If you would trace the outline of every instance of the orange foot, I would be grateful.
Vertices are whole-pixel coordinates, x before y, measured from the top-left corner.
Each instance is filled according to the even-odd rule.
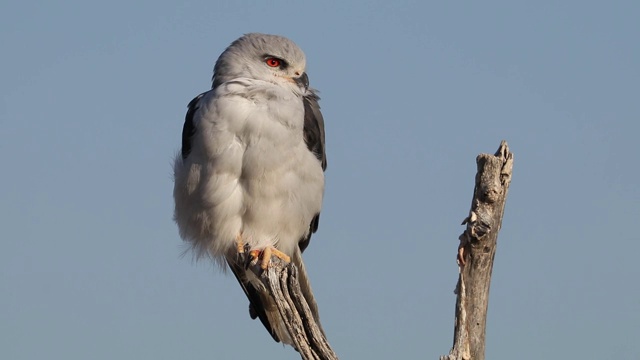
[[[242,235],[242,233],[239,233],[236,237],[235,243],[238,257],[241,263],[245,263],[246,265],[248,258],[247,260],[246,254],[249,248],[249,245],[244,242]]]
[[[243,255],[245,252],[246,245],[245,245],[243,240],[242,237],[242,233],[239,233],[236,237],[236,241],[237,250],[238,254]]]
[[[270,262],[272,256],[276,256],[288,264],[291,260],[290,257],[284,253],[273,247],[268,247],[261,250],[251,250],[249,253],[250,263],[255,264],[260,260],[260,266],[263,270],[267,269]]]

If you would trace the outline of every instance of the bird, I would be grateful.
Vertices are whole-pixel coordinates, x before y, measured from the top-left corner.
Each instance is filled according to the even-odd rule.
[[[182,146],[174,161],[174,218],[181,236],[197,258],[208,257],[223,268],[229,267],[249,300],[249,313],[252,319],[258,318],[276,342],[295,346],[274,303],[264,286],[248,267],[248,263],[259,265],[262,270],[267,269],[273,256],[297,267],[301,291],[321,332],[318,309],[301,255],[308,246],[312,235],[318,228],[325,187],[324,173],[327,167],[324,121],[319,104],[320,99],[316,90],[309,87],[305,54],[292,40],[279,35],[248,33],[233,41],[221,54],[214,65],[211,89],[197,96],[189,102],[182,133]]]

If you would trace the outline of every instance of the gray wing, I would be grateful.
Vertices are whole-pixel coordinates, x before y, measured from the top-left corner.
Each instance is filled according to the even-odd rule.
[[[313,90],[309,90],[307,94],[303,97],[304,109],[305,110],[304,119],[303,136],[308,148],[316,157],[320,161],[323,171],[326,170],[327,162],[325,147],[325,136],[324,121],[318,101],[321,99]],[[299,247],[302,253],[306,249],[310,241],[311,235],[317,231],[319,224],[319,219],[320,213],[315,215],[310,224],[310,230],[308,235],[299,241]]]
[[[324,120],[320,111],[320,107],[318,102],[320,98],[314,91],[310,90],[303,98],[305,112],[304,121],[303,136],[308,148],[319,160],[323,170],[326,170],[327,162],[325,148],[325,137]],[[309,306],[315,320],[320,330],[324,333],[323,329],[320,322],[318,307],[314,297],[302,258],[302,252],[308,247],[312,234],[318,230],[320,212],[315,215],[310,224],[310,230],[306,236],[299,240],[299,247],[294,253],[292,257],[292,261],[298,269],[298,278],[301,290]]]

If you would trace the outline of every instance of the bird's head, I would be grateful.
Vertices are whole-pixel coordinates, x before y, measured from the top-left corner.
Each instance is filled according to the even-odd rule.
[[[233,42],[219,57],[214,67],[213,88],[223,83],[236,78],[248,78],[265,81],[292,89],[304,93],[308,87],[308,78],[305,72],[306,60],[303,51],[292,41],[284,37],[274,35],[251,33],[243,36]]]

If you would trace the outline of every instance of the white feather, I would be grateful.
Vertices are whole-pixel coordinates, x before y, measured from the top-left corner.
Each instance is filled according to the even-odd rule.
[[[183,238],[190,241],[199,255],[208,254],[220,263],[236,249],[235,240],[239,233],[252,250],[273,246],[291,256],[299,240],[308,233],[311,220],[320,212],[324,188],[324,175],[319,161],[308,149],[303,138],[304,112],[301,92],[297,86],[284,86],[261,80],[239,78],[225,83],[204,95],[194,116],[194,124],[197,130],[192,138],[192,150],[186,161],[179,157],[175,160],[175,218]]]

